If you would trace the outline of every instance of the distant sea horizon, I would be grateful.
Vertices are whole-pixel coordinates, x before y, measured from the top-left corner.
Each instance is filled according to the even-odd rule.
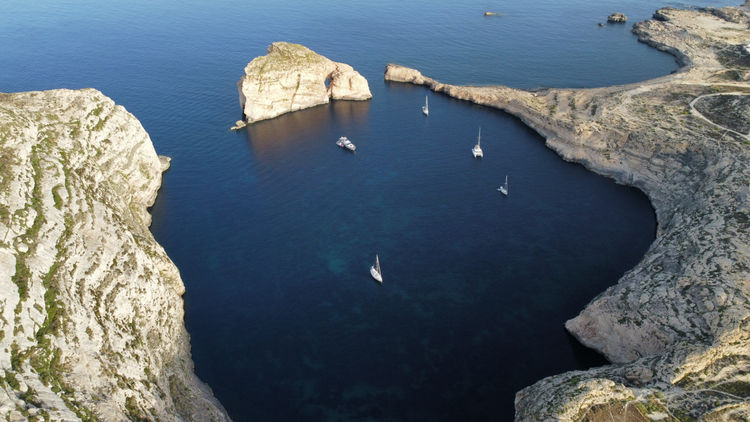
[[[504,112],[433,94],[423,87],[384,82],[383,71],[389,61],[418,69],[425,75],[451,84],[502,85],[525,89],[545,87],[593,87],[638,82],[676,71],[675,58],[638,42],[630,30],[632,23],[649,18],[658,7],[725,6],[735,2],[566,1],[448,2],[289,1],[278,4],[256,1],[177,2],[68,0],[29,2],[8,0],[0,6],[1,92],[94,87],[134,114],[150,134],[157,152],[173,159],[153,208],[152,232],[180,270],[185,286],[185,316],[197,375],[208,384],[234,420],[512,420],[514,392],[549,375],[607,364],[604,358],[580,344],[565,331],[563,324],[638,262],[655,237],[656,219],[648,198],[635,188],[622,186],[563,160],[544,146],[544,138]],[[275,41],[298,42],[335,61],[348,63],[368,79],[374,99],[363,102],[340,101],[256,123],[237,133],[227,130],[241,116],[236,85],[246,64]],[[385,283],[377,285],[367,272],[378,253]],[[357,145],[356,155],[337,148],[334,141],[345,134]],[[485,157],[479,161],[470,155],[480,126]],[[628,23],[597,25],[617,10],[628,15]],[[511,193],[505,198],[495,190],[508,175]],[[430,117],[420,113],[426,95],[430,100]]]

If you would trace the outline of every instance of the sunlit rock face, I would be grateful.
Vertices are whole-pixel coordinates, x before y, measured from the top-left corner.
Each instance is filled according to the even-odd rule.
[[[238,83],[239,97],[246,123],[251,123],[261,120],[272,118],[285,113],[328,103],[331,99],[336,100],[366,100],[372,97],[367,80],[349,65],[332,61],[302,45],[284,42],[275,42],[268,49],[268,54],[254,59],[245,68],[245,74]]]
[[[154,201],[169,159],[157,155],[149,136],[135,117],[95,89],[0,94],[0,378],[0,417],[9,420],[92,420],[112,421],[135,420],[227,420],[226,412],[194,374],[189,342],[183,319],[183,284],[178,270],[148,230],[151,219],[147,209]]]

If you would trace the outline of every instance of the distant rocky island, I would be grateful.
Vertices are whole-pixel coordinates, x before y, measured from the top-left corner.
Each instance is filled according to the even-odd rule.
[[[229,418],[210,390],[194,375],[189,340],[183,319],[183,284],[178,270],[148,229],[152,218],[146,208],[153,204],[169,159],[157,156],[148,134],[134,116],[94,89],[0,94],[0,321],[0,413],[10,421],[85,421],[164,420],[223,421]]]
[[[607,21],[610,23],[625,23],[627,20],[627,16],[619,11],[608,16]]]
[[[246,124],[275,117],[285,113],[325,104],[332,100],[366,100],[372,98],[367,80],[349,65],[335,62],[299,44],[284,42],[275,42],[268,49],[267,55],[255,58],[245,68],[245,73],[238,83],[239,99]]]
[[[641,421],[750,421],[750,53],[743,47],[750,39],[750,0],[742,6],[718,9],[681,10],[670,8],[659,9],[650,20],[636,24],[632,30],[642,42],[675,55],[683,68],[671,75],[639,83],[596,89],[549,89],[526,91],[503,87],[471,87],[444,84],[422,75],[419,71],[391,64],[386,67],[385,80],[425,85],[438,93],[503,110],[519,118],[545,138],[547,145],[567,160],[580,163],[593,171],[645,191],[657,212],[658,236],[639,264],[622,276],[618,283],[595,298],[581,313],[564,326],[583,343],[605,355],[613,365],[548,377],[516,394],[516,421],[605,421],[616,420]]]

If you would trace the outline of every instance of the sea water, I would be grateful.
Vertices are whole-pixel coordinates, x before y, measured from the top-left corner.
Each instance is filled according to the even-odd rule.
[[[565,162],[544,146],[544,140],[514,118],[498,111],[434,94],[424,88],[382,81],[386,62],[411,66],[440,81],[459,84],[502,84],[529,89],[548,86],[587,87],[634,82],[675,71],[674,58],[639,43],[630,32],[631,23],[648,18],[657,6],[688,6],[679,2],[550,0],[492,2],[480,1],[287,1],[280,3],[253,1],[4,1],[0,6],[0,91],[95,87],[135,114],[150,134],[158,153],[174,158],[154,207],[152,231],[181,271],[186,288],[185,313],[196,370],[235,420],[511,420],[514,392],[548,375],[604,364],[603,358],[579,345],[562,326],[638,261],[655,236],[655,216],[645,195]],[[277,40],[299,42],[330,58],[351,64],[369,80],[374,99],[364,102],[337,102],[257,123],[236,134],[227,130],[241,116],[236,87],[245,65]],[[596,25],[616,10],[629,15],[627,25]],[[384,281],[380,286],[368,274],[376,253],[380,257]],[[345,134],[359,147],[354,155],[335,146],[335,140]],[[474,159],[470,152],[481,126],[484,159]],[[421,114],[425,96],[430,97],[430,117]],[[509,196],[496,192],[508,175]],[[698,6],[733,4],[697,1]],[[501,16],[485,17],[483,11],[499,12]]]

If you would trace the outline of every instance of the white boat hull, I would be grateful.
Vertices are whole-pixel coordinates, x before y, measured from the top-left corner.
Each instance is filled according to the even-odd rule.
[[[423,106],[422,109],[424,115],[427,116],[429,115],[429,111],[427,107]]]
[[[347,149],[351,151],[356,151],[356,146],[352,143],[345,137],[341,137],[336,143],[337,146]]]
[[[477,140],[477,144],[473,147],[472,151],[474,158],[482,158],[483,156],[483,152],[481,148],[481,128],[480,126]]]
[[[371,266],[370,271],[371,275],[374,279],[380,283],[384,282],[383,281],[381,274],[379,273],[378,272],[374,266]]]

